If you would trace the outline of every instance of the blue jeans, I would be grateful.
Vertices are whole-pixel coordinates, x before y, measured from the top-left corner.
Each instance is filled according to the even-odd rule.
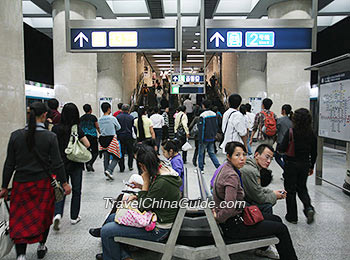
[[[71,166],[65,167],[66,172],[67,182],[69,182],[69,178],[72,188],[72,194],[70,211],[70,215],[71,219],[77,219],[80,211],[81,201],[82,178],[82,168],[83,167],[74,165],[75,166]],[[55,215],[60,214],[63,216],[64,207],[66,195],[63,200],[55,204]]]
[[[214,142],[202,142],[204,143],[199,143],[199,150],[198,163],[200,170],[204,170],[204,155],[205,149],[207,149],[209,156],[216,168],[217,168],[221,165],[220,164],[215,154],[214,149]]]
[[[123,245],[119,243],[114,241],[114,237],[126,237],[139,239],[151,241],[159,241],[165,238],[169,234],[170,229],[161,229],[156,227],[153,231],[147,231],[143,228],[130,227],[117,224],[114,220],[115,218],[115,214],[111,214],[106,220],[106,224],[102,227],[101,232],[101,236],[103,252],[103,260],[122,260],[130,256],[128,252],[125,249]]]
[[[104,170],[107,171],[105,170],[109,171],[109,173],[113,174],[114,169],[118,163],[119,159],[115,156],[110,154],[109,152],[105,151],[103,152],[104,160]],[[112,161],[110,161],[111,155],[112,157]]]
[[[276,160],[276,161],[280,167],[284,170],[285,168],[284,155],[282,155],[277,152],[276,153],[275,151],[274,156]]]
[[[248,150],[248,155],[252,155],[252,151],[251,146],[249,143],[251,138],[252,131],[249,131],[248,136],[247,144]]]

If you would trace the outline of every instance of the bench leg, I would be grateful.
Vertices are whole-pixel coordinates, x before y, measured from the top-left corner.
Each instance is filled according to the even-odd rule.
[[[230,260],[229,254],[228,253],[227,248],[222,236],[215,220],[213,214],[209,208],[205,208],[205,213],[207,217],[210,228],[212,232],[213,237],[215,241],[216,246],[218,250],[220,258],[223,260]]]
[[[162,260],[171,260],[172,257],[174,252],[176,243],[182,224],[186,211],[186,209],[184,208],[180,208],[174,223],[170,234],[166,244],[165,247],[164,253],[161,259]]]

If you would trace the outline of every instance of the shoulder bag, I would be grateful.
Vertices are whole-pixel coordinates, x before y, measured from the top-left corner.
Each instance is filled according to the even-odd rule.
[[[2,208],[2,209],[3,220],[0,221],[0,260],[4,257],[9,254],[14,244],[13,240],[10,238],[9,229],[9,217],[6,217],[9,215],[10,211],[9,212],[9,207],[5,199],[3,199],[3,203],[0,204]],[[6,206],[7,211],[6,213],[5,208]]]
[[[36,158],[37,160],[44,170],[45,173],[47,174],[51,181],[51,186],[53,187],[55,198],[55,202],[59,202],[63,200],[64,198],[65,193],[59,181],[57,181],[57,179],[52,177],[52,176],[50,173],[50,167],[41,157],[39,153],[35,147],[33,150]]]
[[[295,157],[295,148],[294,137],[293,130],[291,127],[289,130],[289,142],[285,155],[287,155],[289,157]]]
[[[176,133],[176,138],[178,139],[182,139],[186,138],[186,134],[185,130],[183,126],[182,120],[183,114],[182,114],[180,118],[179,126],[178,127]]]
[[[91,152],[85,147],[83,143],[81,143],[78,137],[78,127],[77,125],[73,125],[71,129],[71,133],[69,142],[67,147],[65,150],[66,156],[67,154],[67,159],[71,161],[81,163],[85,163],[91,160],[92,156]]]

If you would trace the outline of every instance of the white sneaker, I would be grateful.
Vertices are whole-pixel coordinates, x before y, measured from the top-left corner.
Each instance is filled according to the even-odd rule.
[[[59,231],[60,229],[60,221],[62,217],[61,214],[57,214],[57,216],[56,214],[53,220],[53,228],[54,230]]]
[[[107,170],[103,173],[105,173],[105,177],[106,175],[110,180],[114,180],[113,175],[114,174],[112,174]]]
[[[75,220],[71,219],[71,224],[74,225],[81,221],[81,216],[78,216],[77,219],[73,219]]]
[[[256,249],[255,254],[255,255],[263,257],[266,257],[272,259],[280,259],[279,255],[277,251],[277,250],[274,245],[273,246],[269,246],[266,250]]]
[[[15,259],[20,260],[26,260],[26,256],[24,255],[20,255]]]

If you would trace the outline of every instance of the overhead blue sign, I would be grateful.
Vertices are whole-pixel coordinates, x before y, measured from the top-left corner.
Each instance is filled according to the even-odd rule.
[[[127,50],[133,51],[152,50],[156,49],[161,50],[176,51],[175,36],[175,28],[108,28],[98,28],[94,29],[80,28],[73,28],[71,31],[71,49],[74,50]]]
[[[217,50],[226,51],[235,51],[239,49],[256,50],[260,49],[269,50],[307,50],[312,49],[312,28],[248,28],[207,28],[207,51],[213,51]]]
[[[177,82],[182,81],[184,84],[189,83],[204,83],[204,75],[183,75],[175,74],[173,75],[172,76],[172,82],[176,83]]]

